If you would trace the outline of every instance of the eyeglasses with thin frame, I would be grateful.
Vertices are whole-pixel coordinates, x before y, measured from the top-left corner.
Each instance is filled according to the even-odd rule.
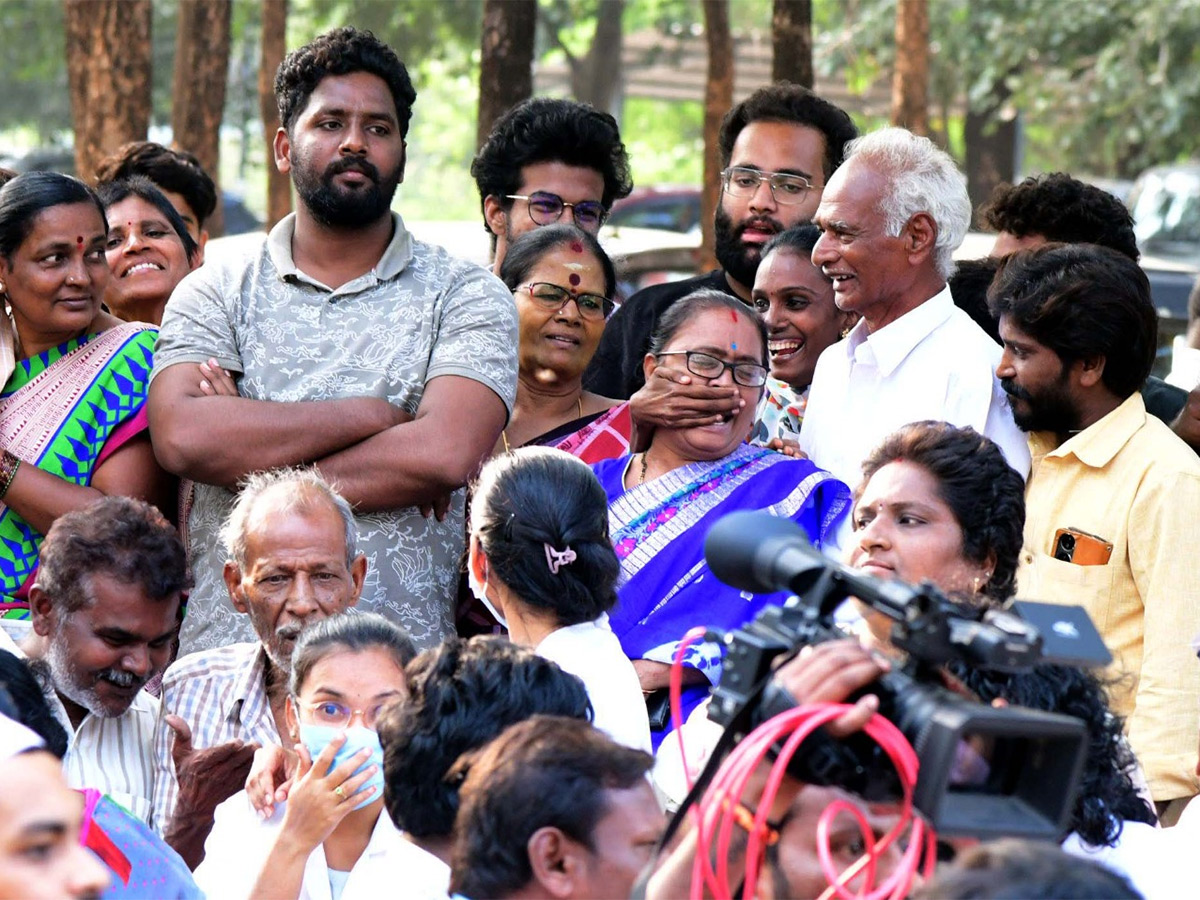
[[[574,223],[582,229],[591,231],[598,230],[605,220],[607,214],[602,204],[596,201],[567,202],[557,195],[547,192],[535,192],[530,195],[505,195],[505,199],[526,201],[529,215],[532,221],[539,225],[550,225],[559,221],[565,208],[571,208]]]
[[[760,387],[764,385],[768,374],[768,369],[762,365],[751,363],[731,363],[701,351],[680,350],[659,352],[656,356],[684,355],[686,367],[691,374],[708,379],[718,379],[727,369],[732,371],[733,380],[740,385],[748,387]]]
[[[745,199],[753,197],[757,193],[762,182],[766,181],[769,185],[773,198],[780,205],[794,205],[803,202],[807,193],[815,187],[807,177],[795,174],[768,172],[746,167],[730,167],[722,171],[723,190],[732,196]]]
[[[355,709],[336,701],[323,700],[297,704],[309,712],[315,724],[337,728],[348,727],[357,715],[367,729],[374,730],[380,715],[391,700],[376,704],[366,709]]]
[[[519,286],[517,290],[525,293],[547,310],[557,312],[563,309],[570,301],[574,300],[580,316],[585,319],[604,322],[615,307],[614,301],[600,295],[589,293],[577,293],[556,284],[545,282],[534,282]]]

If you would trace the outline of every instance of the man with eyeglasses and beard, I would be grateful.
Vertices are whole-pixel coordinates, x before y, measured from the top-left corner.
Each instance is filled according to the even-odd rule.
[[[142,820],[149,821],[156,786],[153,757],[154,732],[160,703],[142,688],[167,667],[177,629],[181,594],[187,584],[185,552],[176,531],[154,507],[132,498],[113,496],[57,518],[42,545],[36,579],[29,593],[33,632],[21,646],[46,693],[50,707],[70,738],[62,769],[71,788],[98,788]]]
[[[616,200],[629,196],[632,186],[627,153],[614,117],[585,104],[565,99],[539,97],[520,102],[502,116],[470,165],[479,191],[485,226],[491,235],[494,273],[498,274],[508,248],[516,238],[541,226],[572,223],[595,236]]]
[[[644,385],[643,362],[660,315],[676,301],[701,289],[715,289],[740,298],[749,305],[763,244],[790,226],[810,222],[819,204],[826,181],[841,162],[844,145],[858,134],[847,113],[801,86],[782,82],[757,90],[728,113],[722,124],[719,143],[723,167],[721,196],[714,216],[715,250],[720,269],[682,281],[648,287],[631,296],[611,318],[584,378],[584,388],[606,397],[628,399]],[[655,397],[670,397],[671,402],[634,407],[635,416],[649,415],[654,424],[668,424],[668,420],[656,421],[659,413],[670,417],[679,408],[697,406],[696,415],[707,421],[730,411],[739,400],[730,389],[696,384],[688,387],[687,405],[680,407],[676,385],[655,383]]]
[[[200,862],[216,806],[243,787],[257,746],[283,745],[282,735],[287,734],[285,707],[293,647],[302,630],[319,621],[344,613],[358,603],[368,563],[357,547],[357,529],[350,505],[312,469],[282,469],[250,475],[222,532],[222,544],[229,550],[223,579],[233,606],[251,623],[257,640],[194,653],[175,661],[163,678],[163,717],[156,736],[157,790],[154,801],[154,825],[193,868]]]
[[[434,646],[453,631],[453,606],[465,532],[463,486],[492,450],[515,400],[517,328],[512,296],[492,274],[413,238],[389,205],[405,171],[407,130],[416,96],[406,69],[392,50],[369,33],[347,27],[328,32],[288,55],[277,72],[275,90],[282,125],[273,144],[276,167],[293,178],[300,204],[257,248],[208,262],[175,290],[163,320],[148,405],[155,450],[165,468],[196,481],[195,499],[186,521],[195,583],[181,631],[181,648],[185,653],[255,639],[248,617],[235,615],[222,575],[226,557],[217,535],[234,504],[236,484],[250,472],[313,462],[354,508],[362,550],[372,562],[361,605],[401,625],[419,646]]]

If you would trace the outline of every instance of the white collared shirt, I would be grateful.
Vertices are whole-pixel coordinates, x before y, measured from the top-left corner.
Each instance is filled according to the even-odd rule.
[[[646,705],[636,673],[610,626],[607,614],[602,614],[597,620],[558,629],[543,639],[534,650],[537,654],[555,663],[565,671],[578,677],[583,682],[594,711],[594,725],[618,743],[647,752],[652,752]]]
[[[229,900],[248,899],[282,826],[286,804],[279,804],[270,819],[261,820],[243,790],[217,807],[213,829],[205,843],[205,858],[194,873],[195,881],[208,897]],[[379,897],[402,896],[408,900],[445,900],[451,871],[447,865],[406,839],[382,807],[366,848],[346,878],[340,900],[374,900]],[[318,846],[308,857],[298,900],[333,900],[328,866],[322,846]]]
[[[119,717],[109,718],[87,713],[77,729],[72,727],[64,705],[55,693],[46,694],[53,712],[68,734],[68,749],[63,761],[63,771],[69,786],[77,789],[94,788],[104,793],[145,822],[150,823],[155,784],[154,736],[160,709],[159,701],[143,689],[138,693],[127,711]]]
[[[93,788],[105,793],[146,823],[150,822],[155,787],[154,736],[160,708],[159,701],[144,690],[139,692],[128,710],[120,717],[106,718],[87,713],[77,729],[72,726],[64,705],[55,691],[42,684],[47,704],[68,735],[68,749],[63,761],[63,771],[69,786],[76,789]],[[25,660],[27,656],[9,636],[0,629],[0,648]]]
[[[1005,395],[995,375],[1002,351],[968,315],[954,305],[949,287],[876,332],[868,332],[866,322],[861,320],[846,338],[823,351],[815,371],[799,440],[801,448],[814,462],[854,488],[862,479],[862,461],[893,431],[913,421],[940,420],[962,427],[969,426],[996,442],[1009,463],[1024,477],[1029,473],[1030,455],[1025,436],[1015,424]]]

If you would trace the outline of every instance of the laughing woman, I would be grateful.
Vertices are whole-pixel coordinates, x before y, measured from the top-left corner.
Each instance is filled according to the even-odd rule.
[[[100,185],[98,191],[110,228],[106,244],[106,257],[112,274],[103,300],[113,314],[126,321],[160,324],[166,304],[175,287],[201,260],[200,249],[187,231],[182,218],[158,188],[145,177],[133,177]]]
[[[752,436],[755,442],[765,443],[773,439],[795,441],[798,437],[817,358],[856,322],[857,315],[839,310],[835,305],[832,282],[809,258],[821,231],[813,225],[800,225],[778,234],[765,245],[752,291],[752,303],[767,325],[770,369]]]
[[[740,411],[715,424],[684,428],[657,427],[646,452],[605,461],[593,467],[608,496],[610,534],[621,565],[617,605],[610,615],[611,625],[637,670],[643,691],[652,692],[667,687],[669,664],[685,631],[700,624],[725,630],[742,625],[769,603],[783,602],[785,594],[749,595],[721,583],[709,571],[703,557],[704,536],[714,521],[735,510],[760,509],[798,522],[816,547],[828,549],[849,506],[849,488],[812,463],[745,444],[767,376],[766,332],[761,318],[738,300],[718,291],[699,291],[677,302],[662,316],[644,364],[648,378],[658,366],[671,366],[711,385],[734,385],[746,401]],[[691,645],[685,657],[685,713],[699,703],[720,676],[720,654],[710,644]]]

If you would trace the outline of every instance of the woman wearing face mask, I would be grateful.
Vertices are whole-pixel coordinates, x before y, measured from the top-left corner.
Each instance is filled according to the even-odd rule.
[[[407,695],[404,667],[414,656],[413,644],[401,630],[376,614],[353,614],[326,618],[303,632],[294,650],[286,719],[301,762],[288,797],[264,822],[253,809],[244,791],[219,806],[195,881],[210,897],[357,900],[394,892],[408,857],[415,852],[383,812],[382,750],[374,726],[384,706]]]
[[[507,629],[513,642],[530,648],[583,681],[594,711],[593,723],[621,744],[650,751],[648,717],[636,673],[609,624],[607,615],[617,601],[615,587],[620,567],[608,537],[606,494],[587,465],[563,452],[547,448],[525,448],[495,458],[485,466],[473,491],[470,522],[469,582],[473,593]]]

